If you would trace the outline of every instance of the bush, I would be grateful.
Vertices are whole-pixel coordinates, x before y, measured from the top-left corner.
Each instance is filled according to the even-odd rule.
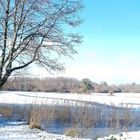
[[[33,109],[30,111],[29,121],[29,125],[31,126],[29,126],[31,129],[36,128],[41,129],[41,114],[39,109],[37,108]]]
[[[5,116],[3,117],[8,117],[12,116],[12,111],[13,113],[12,108],[5,106],[1,106],[0,109],[0,115]]]
[[[65,131],[65,135],[71,137],[78,137],[79,135],[79,133],[77,129],[75,128],[70,128]]]
[[[116,140],[118,139],[113,136],[110,138],[106,140]]]

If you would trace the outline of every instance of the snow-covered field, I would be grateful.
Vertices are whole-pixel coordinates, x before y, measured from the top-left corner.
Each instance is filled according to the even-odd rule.
[[[97,103],[116,106],[120,106],[123,104],[135,109],[140,112],[140,94],[138,93],[117,93],[112,96],[105,94],[98,93],[94,93],[90,95],[79,94],[73,93],[74,94],[62,93],[50,93],[30,92],[11,92],[3,91],[1,92],[0,93],[0,103],[3,104],[20,104],[24,105],[29,104],[57,104],[61,104],[62,102],[63,100],[73,102],[73,105],[77,101],[88,102],[92,103],[96,102]],[[6,122],[1,121],[0,128],[0,140],[34,140],[70,140],[73,138],[69,138],[63,135],[52,134],[47,132],[36,129],[29,129],[29,128],[26,124],[22,124],[18,122]],[[123,133],[113,136],[115,137],[119,140],[125,140],[123,139],[132,140],[140,140],[140,131],[138,131],[134,132]],[[99,138],[99,140],[105,140],[109,138],[110,137],[111,139],[111,136],[103,138]],[[75,138],[75,140],[78,140],[78,138]],[[68,102],[63,102],[63,104],[66,103]]]
[[[19,91],[10,92],[2,91],[4,92],[0,92],[0,103],[9,103],[14,104],[12,103],[21,104],[30,104],[34,103],[39,104],[45,103],[53,105],[52,104],[60,103],[61,105],[61,100],[59,99],[71,100],[76,101],[74,100],[78,101],[95,102],[103,104],[118,106],[124,104],[126,104],[133,108],[140,108],[140,93],[117,93],[112,95],[114,96],[110,96],[106,94],[102,93],[95,93],[88,95],[84,94],[80,94],[72,93],[71,94],[65,93],[53,93],[35,92],[17,92]],[[56,99],[56,103],[55,101]]]

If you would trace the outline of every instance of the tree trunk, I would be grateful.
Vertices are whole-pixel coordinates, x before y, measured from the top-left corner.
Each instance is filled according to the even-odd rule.
[[[4,86],[5,83],[2,81],[0,81],[0,91],[1,91],[3,86]]]
[[[6,72],[3,78],[1,79],[0,80],[0,90],[1,92],[2,88],[7,81],[12,72],[13,71],[6,71]]]

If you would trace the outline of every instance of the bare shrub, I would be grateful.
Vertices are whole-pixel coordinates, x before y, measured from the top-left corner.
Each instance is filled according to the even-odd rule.
[[[12,116],[12,112],[13,112],[12,108],[7,106],[1,106],[0,109],[0,114],[5,117],[11,117]]]
[[[113,136],[111,136],[111,138],[105,140],[116,140],[118,139]]]
[[[108,94],[109,96],[113,96],[114,93],[113,92],[109,92]]]
[[[39,108],[32,108],[30,111],[30,116],[29,114],[30,118],[29,116],[29,122],[30,128],[33,128],[31,129],[36,128],[41,129],[41,123],[42,117],[41,112]]]
[[[65,135],[71,137],[78,137],[79,135],[79,133],[77,129],[75,128],[69,128],[65,131]]]

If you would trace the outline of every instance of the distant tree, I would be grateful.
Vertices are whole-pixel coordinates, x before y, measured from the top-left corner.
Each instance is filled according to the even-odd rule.
[[[110,85],[109,88],[109,92],[112,93],[120,93],[121,91],[121,87],[120,89],[117,85],[113,84],[114,85]]]
[[[100,85],[100,91],[98,92],[104,93],[108,93],[109,91],[109,87],[106,81],[102,81]]]
[[[40,79],[33,77],[35,78],[27,77],[10,77],[6,83],[3,87],[3,90],[14,90],[21,91],[19,90],[26,91],[34,91],[51,92],[64,92],[62,93],[71,92],[79,92],[81,87],[80,83],[81,82],[76,79],[72,78],[57,77],[59,78],[46,78]]]
[[[71,27],[67,30],[67,26],[74,27],[78,26],[81,22],[79,15],[79,10],[83,7],[82,0],[0,0],[0,88],[5,84],[8,78],[13,72],[26,67],[34,63],[44,66],[48,70],[61,70],[65,67],[58,61],[61,56],[70,56],[76,52],[73,47],[81,42],[81,37],[79,34],[70,32]]]
[[[82,79],[82,86],[83,92],[87,92],[93,90],[94,90],[94,88],[92,83],[89,79],[85,78],[87,79]]]

